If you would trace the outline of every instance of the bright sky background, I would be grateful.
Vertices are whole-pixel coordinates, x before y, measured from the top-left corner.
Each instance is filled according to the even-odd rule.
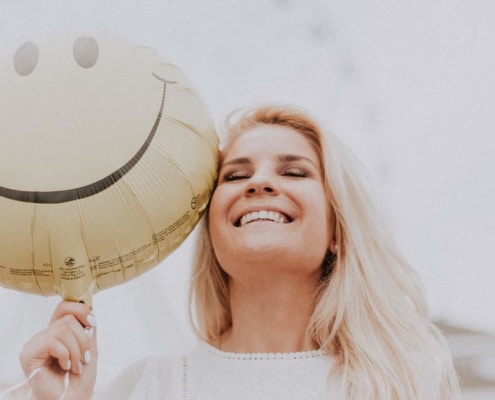
[[[2,43],[36,39],[36,35],[56,31],[71,31],[75,37],[105,30],[138,43],[155,47],[186,72],[206,101],[216,122],[233,108],[258,102],[277,101],[300,104],[320,116],[351,148],[370,170],[375,190],[403,252],[421,274],[434,318],[465,327],[495,333],[495,262],[491,251],[495,242],[495,52],[495,3],[488,0],[468,2],[461,0],[398,0],[339,2],[320,0],[215,0],[207,1],[155,0],[65,0],[0,0],[0,36]],[[98,294],[93,302],[99,322],[100,382],[104,382],[132,360],[151,353],[179,351],[190,345],[192,338],[185,321],[185,296],[191,248],[189,240],[155,270],[127,284]],[[0,348],[2,352],[0,380],[15,380],[21,375],[16,356],[25,340],[44,327],[59,299],[31,296],[0,288]]]

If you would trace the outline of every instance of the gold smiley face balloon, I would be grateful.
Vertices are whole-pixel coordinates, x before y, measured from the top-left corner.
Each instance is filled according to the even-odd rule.
[[[99,290],[128,281],[156,265],[187,237],[205,209],[216,178],[218,139],[208,111],[180,69],[149,48],[136,46],[108,35],[91,37],[63,38],[41,42],[24,42],[0,56],[0,268],[0,284],[8,288],[44,295],[59,294],[65,299],[90,303],[92,294]]]

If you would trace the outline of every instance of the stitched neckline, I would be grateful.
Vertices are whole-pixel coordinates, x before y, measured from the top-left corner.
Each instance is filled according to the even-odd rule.
[[[323,358],[328,356],[324,349],[313,350],[297,352],[273,353],[238,353],[222,351],[214,347],[207,342],[201,341],[199,346],[203,350],[219,358],[235,360],[295,360],[315,358]]]

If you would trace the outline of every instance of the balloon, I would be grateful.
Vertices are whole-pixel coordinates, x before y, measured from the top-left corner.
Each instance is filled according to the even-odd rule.
[[[64,299],[91,303],[92,294],[102,289],[128,281],[155,266],[187,237],[206,208],[217,174],[218,138],[208,111],[184,73],[150,48],[135,46],[123,40],[105,34],[91,37],[60,37],[21,43],[0,56],[0,284],[7,288],[43,295],[60,294]]]

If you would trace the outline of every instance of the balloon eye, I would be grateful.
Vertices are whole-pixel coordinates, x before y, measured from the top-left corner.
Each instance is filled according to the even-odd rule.
[[[13,61],[14,68],[18,74],[22,76],[26,76],[30,74],[35,68],[38,62],[39,58],[39,50],[37,45],[31,42],[26,42],[18,48],[14,56]]]
[[[93,67],[96,63],[99,55],[99,48],[97,42],[94,38],[88,37],[81,37],[76,40],[73,47],[73,55],[76,62],[83,68],[89,68]]]

